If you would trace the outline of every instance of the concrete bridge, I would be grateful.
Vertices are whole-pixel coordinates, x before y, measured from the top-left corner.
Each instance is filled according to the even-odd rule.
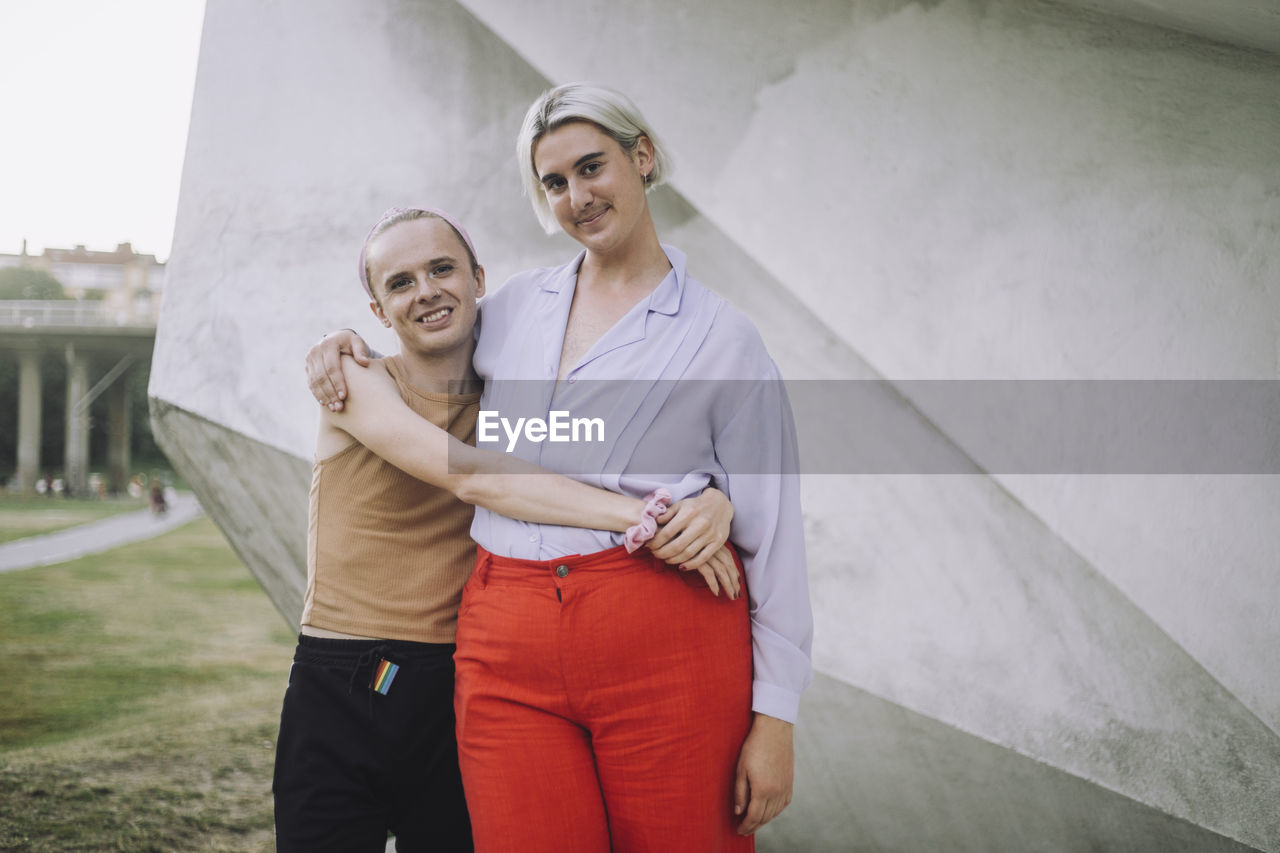
[[[112,311],[101,301],[0,301],[0,352],[5,357],[16,357],[19,364],[18,436],[16,474],[17,484],[23,491],[31,492],[40,473],[42,402],[42,359],[49,352],[63,353],[66,365],[66,426],[63,476],[72,493],[83,494],[88,490],[90,417],[88,408],[98,396],[106,394],[108,407],[107,486],[114,491],[124,489],[130,470],[131,425],[128,388],[131,370],[150,361],[155,341],[155,323]]]

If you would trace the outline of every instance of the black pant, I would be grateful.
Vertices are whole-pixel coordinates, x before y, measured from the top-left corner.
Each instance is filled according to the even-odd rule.
[[[334,851],[338,853],[383,853],[388,831],[395,833],[397,851],[472,851],[471,831],[458,766],[453,707],[453,645],[371,640],[337,640],[300,636],[283,705],[273,783],[278,853]],[[371,679],[383,659],[400,666],[385,696],[371,689]]]

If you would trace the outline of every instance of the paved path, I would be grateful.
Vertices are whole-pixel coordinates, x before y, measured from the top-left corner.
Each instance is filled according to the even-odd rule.
[[[147,509],[117,515],[52,533],[24,538],[0,545],[0,573],[40,566],[50,565],[109,550],[134,542],[150,538],[182,525],[200,516],[202,511],[194,495],[190,493],[178,493],[174,497],[165,516],[157,518]]]

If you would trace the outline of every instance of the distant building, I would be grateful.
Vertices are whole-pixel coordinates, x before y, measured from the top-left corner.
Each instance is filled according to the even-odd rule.
[[[79,244],[73,249],[45,249],[42,255],[28,255],[25,240],[21,255],[0,254],[0,267],[23,266],[48,272],[60,281],[69,297],[79,300],[102,300],[104,313],[132,321],[147,320],[154,321],[158,316],[165,275],[165,264],[157,261],[154,255],[136,253],[129,242],[120,243],[114,251],[92,251]]]

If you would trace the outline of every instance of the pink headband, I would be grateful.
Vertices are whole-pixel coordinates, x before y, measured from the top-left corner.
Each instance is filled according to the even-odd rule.
[[[360,253],[359,262],[359,280],[370,299],[374,299],[367,275],[367,268],[366,255],[368,243],[380,226],[389,219],[405,212],[415,210],[440,218],[453,228],[462,239],[474,260],[478,263],[474,246],[466,230],[449,214],[439,209],[422,207],[392,207],[385,212],[375,224],[366,237]]]

